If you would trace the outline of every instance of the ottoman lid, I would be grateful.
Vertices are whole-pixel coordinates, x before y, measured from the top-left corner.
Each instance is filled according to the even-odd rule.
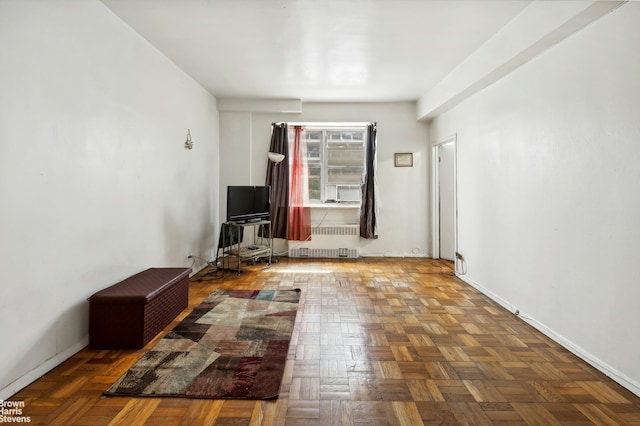
[[[95,293],[88,300],[92,303],[145,303],[155,297],[176,282],[186,277],[188,278],[191,268],[150,268],[120,282]]]

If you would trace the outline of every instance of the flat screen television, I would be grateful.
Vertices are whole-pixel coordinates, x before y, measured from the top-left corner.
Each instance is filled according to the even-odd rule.
[[[270,186],[227,186],[227,222],[244,222],[264,220],[268,220],[270,216]]]

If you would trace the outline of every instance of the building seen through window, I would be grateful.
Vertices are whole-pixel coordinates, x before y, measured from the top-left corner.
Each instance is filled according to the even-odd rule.
[[[310,202],[340,202],[357,203],[361,200],[360,186],[364,169],[366,126],[353,127],[322,127],[310,125],[305,125],[305,130],[302,134],[302,141],[306,145],[308,176],[308,190]],[[290,130],[289,140],[293,141],[293,130]]]

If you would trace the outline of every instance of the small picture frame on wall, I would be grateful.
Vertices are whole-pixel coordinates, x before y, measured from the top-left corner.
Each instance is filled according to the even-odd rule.
[[[395,167],[413,167],[413,154],[411,153],[395,153],[395,164],[394,162]]]

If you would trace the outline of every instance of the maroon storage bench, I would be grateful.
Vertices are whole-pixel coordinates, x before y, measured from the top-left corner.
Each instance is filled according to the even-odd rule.
[[[142,348],[161,331],[183,310],[188,306],[188,292],[190,268],[150,268],[96,293],[90,297],[89,329],[90,347],[97,349],[123,349]]]

